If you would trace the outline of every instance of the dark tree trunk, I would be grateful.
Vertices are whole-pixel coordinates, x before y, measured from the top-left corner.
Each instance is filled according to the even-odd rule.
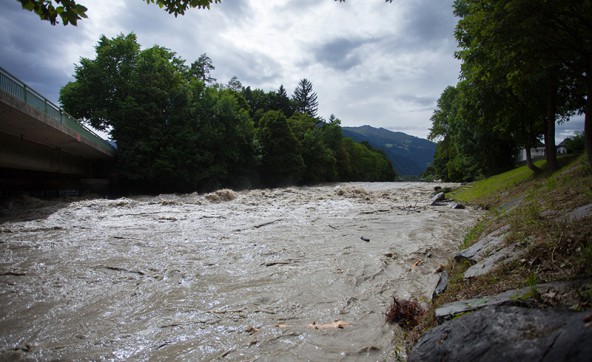
[[[547,113],[545,139],[545,153],[547,162],[547,166],[550,171],[556,171],[558,168],[555,140],[555,122],[557,102],[557,97],[559,77],[559,69],[554,67],[551,71],[548,88],[547,103]]]
[[[588,160],[588,164],[592,165],[592,119],[589,117],[592,117],[592,59],[588,62],[587,87],[587,97],[585,109],[585,126],[584,130],[585,146],[586,151]]]
[[[536,173],[540,172],[542,170],[541,169],[534,165],[532,158],[531,151],[531,144],[530,139],[526,141],[525,149],[527,166],[530,170]]]

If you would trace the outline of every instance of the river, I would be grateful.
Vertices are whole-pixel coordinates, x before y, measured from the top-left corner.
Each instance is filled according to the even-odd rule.
[[[398,326],[384,323],[384,314],[393,296],[428,303],[439,276],[433,272],[457,250],[467,229],[480,215],[478,211],[429,205],[435,183],[347,183],[318,186],[234,192],[226,189],[210,194],[160,195],[112,199],[81,199],[68,202],[27,199],[3,203],[0,228],[0,360],[114,360],[118,361],[171,360],[287,361],[392,360],[401,355],[402,332]]]

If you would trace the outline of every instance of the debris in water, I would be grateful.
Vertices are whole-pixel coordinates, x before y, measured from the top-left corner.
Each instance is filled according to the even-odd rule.
[[[336,320],[334,322],[326,324],[317,324],[315,320],[313,323],[307,325],[308,327],[316,329],[332,329],[337,328],[342,329],[346,327],[352,325],[349,323],[344,321]]]
[[[421,316],[425,314],[425,310],[421,307],[417,301],[405,300],[399,300],[395,297],[393,297],[393,302],[387,310],[385,317],[385,322],[392,324],[397,324],[405,329],[409,329],[415,327],[418,323]]]
[[[363,236],[361,236],[361,240],[368,242],[370,241],[370,239]]]
[[[260,331],[259,329],[254,327],[250,325],[245,329],[245,332],[251,335],[256,333]]]
[[[335,320],[334,322],[325,324],[320,324],[315,321],[307,325],[307,327],[317,329],[343,329],[346,327],[351,325],[351,323],[339,320]],[[280,328],[288,328],[293,326],[283,323],[279,323],[275,325],[275,327]]]

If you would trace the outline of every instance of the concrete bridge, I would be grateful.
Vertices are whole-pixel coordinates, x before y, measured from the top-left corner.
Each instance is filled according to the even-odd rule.
[[[0,197],[25,192],[41,196],[69,193],[77,193],[106,187],[112,162],[115,155],[115,148],[71,116],[0,67]]]

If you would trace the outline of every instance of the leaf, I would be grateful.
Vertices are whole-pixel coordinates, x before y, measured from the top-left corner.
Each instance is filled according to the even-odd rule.
[[[35,5],[33,1],[29,0],[30,1],[25,0],[21,0],[21,4],[24,10],[25,9],[31,11],[32,11],[35,9]]]

